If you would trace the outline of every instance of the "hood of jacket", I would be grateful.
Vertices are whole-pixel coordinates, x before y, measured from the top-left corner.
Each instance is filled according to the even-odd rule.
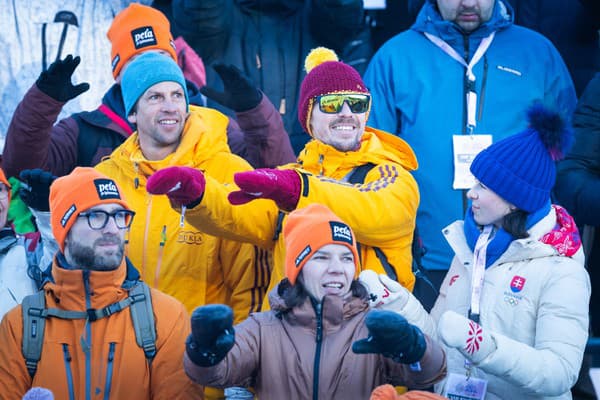
[[[344,321],[352,318],[356,315],[367,310],[369,306],[367,300],[352,296],[346,299],[336,296],[325,296],[321,303],[323,327],[326,333],[339,329]],[[269,301],[272,311],[282,316],[290,325],[302,326],[314,330],[316,329],[316,313],[315,308],[309,296],[301,305],[291,308],[288,307],[277,293],[278,285],[269,294]]]
[[[491,18],[475,30],[468,35],[460,26],[453,22],[444,20],[438,10],[436,2],[432,0],[427,0],[421,9],[414,24],[410,28],[421,33],[427,32],[442,39],[454,47],[453,42],[460,38],[467,36],[472,40],[480,40],[495,31],[503,29],[513,24],[514,20],[514,12],[511,6],[507,3],[500,0],[496,0],[493,9]]]
[[[377,164],[394,163],[399,164],[405,169],[410,171],[418,169],[418,164],[416,156],[409,144],[397,136],[367,126],[361,140],[361,144],[359,149],[355,151],[342,152],[329,145],[314,139],[308,142],[298,157],[298,161],[303,169],[315,174],[324,175],[340,179],[340,172],[344,175],[358,166],[370,163]]]
[[[175,151],[162,160],[150,161],[145,158],[139,145],[139,135],[137,131],[132,135],[118,148],[114,151],[110,158],[119,166],[121,171],[133,171],[133,178],[139,177],[144,181],[157,170],[176,165],[200,168],[204,162],[220,152],[230,152],[227,142],[226,129],[228,122],[228,118],[216,110],[190,105],[190,112],[183,129],[181,142]],[[133,169],[123,166],[131,163],[135,164]]]

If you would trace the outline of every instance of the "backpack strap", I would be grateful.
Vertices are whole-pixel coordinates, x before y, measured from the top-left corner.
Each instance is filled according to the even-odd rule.
[[[139,281],[130,291],[129,298],[135,299],[132,303],[130,312],[135,333],[137,343],[144,351],[149,366],[151,366],[152,361],[156,354],[156,331],[155,322],[151,298],[150,289],[146,283]]]
[[[31,378],[35,375],[42,350],[46,316],[44,315],[45,305],[45,295],[44,291],[39,291],[31,295],[26,296],[22,302],[23,330],[22,352],[29,373]]]
[[[368,163],[357,167],[351,172],[347,179],[348,183],[356,184],[363,183],[369,171],[371,171],[376,165],[372,163]],[[382,266],[388,277],[398,282],[397,274],[394,268],[389,262],[386,255],[380,248],[375,246],[371,246],[373,249]]]
[[[50,317],[65,319],[87,319],[92,322],[119,312],[129,307],[137,343],[143,351],[150,366],[156,354],[156,336],[155,322],[151,299],[150,289],[145,283],[140,281],[131,288],[128,297],[120,301],[107,306],[101,309],[89,309],[85,311],[73,311],[54,308],[46,308],[45,299],[45,292],[41,290],[24,298],[22,302],[23,334],[22,353],[31,378],[35,375],[38,363],[41,357],[46,319]]]

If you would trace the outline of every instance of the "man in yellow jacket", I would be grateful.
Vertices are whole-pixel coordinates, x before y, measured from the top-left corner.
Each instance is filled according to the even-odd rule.
[[[242,320],[252,311],[258,310],[268,284],[268,271],[266,257],[258,257],[261,251],[251,245],[227,240],[207,234],[184,221],[182,214],[172,210],[165,196],[153,196],[146,192],[146,179],[158,170],[172,166],[184,166],[206,171],[220,183],[232,183],[234,172],[252,169],[248,163],[230,152],[226,135],[227,117],[216,110],[189,105],[183,73],[173,60],[151,51],[138,56],[125,67],[121,83],[124,102],[129,121],[137,126],[137,131],[96,168],[118,182],[137,216],[131,227],[127,255],[140,271],[142,277],[149,285],[175,297],[183,303],[189,312],[199,305],[224,302],[236,310],[238,320]],[[256,276],[264,276],[261,282]]]
[[[32,387],[43,387],[52,391],[55,399],[185,399],[202,399],[202,387],[191,382],[183,370],[183,344],[190,331],[187,312],[181,302],[154,289],[147,290],[134,267],[124,256],[125,237],[134,215],[116,182],[91,168],[78,167],[71,174],[57,179],[50,188],[50,206],[52,231],[59,248],[43,287],[43,292],[26,297],[24,301],[7,313],[0,326],[0,398],[19,400]],[[143,340],[144,348],[135,341],[143,336],[136,331],[144,322],[155,340]]]
[[[370,93],[355,69],[337,60],[335,53],[320,47],[310,53],[306,61],[307,75],[302,84],[298,112],[301,125],[313,138],[301,152],[297,163],[284,166],[279,169],[259,169],[254,171],[236,173],[235,180],[238,188],[220,184],[210,173],[187,168],[172,168],[161,171],[150,178],[147,188],[151,193],[167,195],[176,209],[187,206],[186,219],[190,224],[207,233],[252,243],[267,249],[274,249],[275,262],[271,280],[271,288],[284,277],[284,246],[280,233],[280,221],[285,219],[285,213],[315,202],[325,204],[352,227],[360,244],[361,266],[392,277],[411,290],[415,281],[411,266],[411,246],[419,197],[417,185],[409,171],[417,168],[416,158],[411,148],[400,138],[366,126],[370,104]],[[366,164],[370,169],[359,183],[353,183],[352,174],[360,171]]]

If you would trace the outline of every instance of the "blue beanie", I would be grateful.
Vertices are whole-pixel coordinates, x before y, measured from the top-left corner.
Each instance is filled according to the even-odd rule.
[[[185,95],[186,103],[186,112],[189,107],[189,102],[186,83],[183,73],[175,61],[171,58],[157,52],[148,52],[140,55],[133,59],[125,68],[121,81],[121,89],[127,117],[136,103],[146,90],[158,83],[167,81],[171,81],[180,84]]]
[[[558,113],[549,110],[540,104],[536,104],[528,109],[529,126],[525,130],[493,144],[479,153],[475,158],[470,169],[475,178],[508,202],[520,209],[530,213],[539,209],[549,201],[551,190],[554,186],[556,174],[555,162],[563,157],[571,143],[573,135],[571,129]]]

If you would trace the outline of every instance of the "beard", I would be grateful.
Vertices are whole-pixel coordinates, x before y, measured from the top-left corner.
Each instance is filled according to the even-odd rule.
[[[124,252],[124,241],[115,235],[105,235],[95,241],[92,246],[88,246],[72,241],[69,244],[69,253],[67,261],[74,267],[92,270],[103,271],[114,270],[118,268],[122,261]],[[108,244],[115,244],[119,246],[116,251],[109,253],[97,250],[98,247]]]

